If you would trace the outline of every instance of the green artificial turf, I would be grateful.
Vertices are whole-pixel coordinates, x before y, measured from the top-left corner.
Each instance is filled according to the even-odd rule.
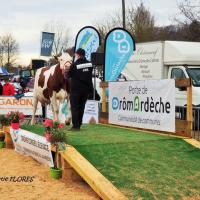
[[[70,133],[65,130],[68,137],[68,144],[72,145],[87,159],[105,176],[126,195],[131,199],[181,199],[185,197],[200,197],[200,150],[193,147],[181,139],[167,136],[154,135],[142,132],[104,126],[102,125],[88,125],[83,127],[81,132]],[[39,134],[43,134],[44,130],[42,126],[23,126],[22,128]]]

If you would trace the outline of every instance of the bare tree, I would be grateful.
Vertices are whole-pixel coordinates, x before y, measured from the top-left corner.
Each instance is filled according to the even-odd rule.
[[[1,36],[0,39],[0,66],[3,66],[4,62],[4,47],[2,43]]]
[[[133,7],[128,8],[127,12],[127,27],[134,37],[137,43],[138,42],[143,42],[150,41],[154,39],[155,27],[155,22],[154,17],[150,12],[144,5],[143,3],[140,3],[140,5],[136,7],[136,9]]]
[[[178,3],[178,7],[180,11],[180,12],[185,18],[185,22],[189,22],[190,23],[196,21],[200,22],[200,0],[182,0],[182,1]]]
[[[183,0],[176,3],[178,4],[178,8],[180,12],[177,18],[177,16],[176,15],[175,19],[178,23],[182,30],[185,30],[179,33],[181,34],[179,35],[183,36],[183,40],[194,41],[200,41],[200,0]]]
[[[132,6],[131,6],[126,9],[126,28],[134,37],[137,42],[150,41],[154,39],[155,26],[155,22],[154,17],[150,12],[144,5],[145,4],[141,3],[136,8]],[[117,11],[119,12],[114,12],[114,13],[105,17],[104,20],[98,21],[95,24],[95,25],[99,31],[103,39],[105,36],[109,31],[110,30],[115,27],[122,27],[122,19],[121,12]]]
[[[12,35],[13,34],[9,34],[11,33],[5,35],[0,38],[0,56],[1,64],[6,66],[9,67],[13,66],[15,63],[16,62],[19,51],[19,46],[17,42]]]
[[[96,27],[100,34],[102,40],[101,43],[102,44],[100,48],[97,50],[100,52],[102,52],[104,48],[104,41],[107,34],[110,30],[117,27],[121,27],[122,25],[122,20],[121,13],[117,11],[116,11],[111,14],[106,15],[105,17],[101,19],[97,19],[94,23],[95,28]]]
[[[63,48],[64,49],[68,48],[69,43],[70,39],[70,29],[64,25],[64,23],[60,21],[51,21],[46,24],[44,28],[45,31],[55,33],[54,41],[53,46],[53,51],[52,49],[53,55],[59,55]]]

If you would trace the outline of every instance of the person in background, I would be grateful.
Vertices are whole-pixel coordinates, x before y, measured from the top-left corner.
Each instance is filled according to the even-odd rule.
[[[14,86],[13,85],[9,83],[9,77],[5,77],[4,80],[3,90],[2,95],[5,96],[14,96],[15,92]]]
[[[3,91],[3,87],[0,81],[0,95],[1,97]]]
[[[13,81],[13,85],[16,91],[18,91],[22,89],[21,85],[20,84],[20,78],[18,77],[17,79],[16,77]]]
[[[69,70],[67,73],[67,77],[72,79],[71,80],[70,95],[70,99],[72,115],[72,123],[73,125],[70,131],[80,131],[80,128],[82,124],[82,120],[84,112],[85,105],[89,94],[93,87],[92,80],[92,70],[93,72],[92,64],[88,62],[86,58],[85,57],[85,50],[80,48],[76,50],[75,55],[75,62],[71,65]]]

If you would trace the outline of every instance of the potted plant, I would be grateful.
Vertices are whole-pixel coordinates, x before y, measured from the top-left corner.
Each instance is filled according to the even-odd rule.
[[[66,137],[64,132],[62,129],[64,125],[57,122],[53,122],[52,120],[48,119],[47,119],[44,121],[45,131],[44,135],[47,141],[51,143],[51,145],[55,147],[54,165],[54,167],[51,167],[50,170],[50,174],[52,178],[56,179],[60,179],[62,176],[62,169],[60,168],[58,168],[57,163],[58,152],[61,151],[65,150],[67,148],[65,147]]]
[[[5,147],[5,141],[4,143],[5,137],[5,135],[3,131],[1,131],[0,134],[0,149]],[[0,124],[2,129],[2,125],[3,126],[1,122],[2,116],[1,114],[0,119]]]
[[[5,140],[4,142],[5,138],[5,136],[2,131],[0,134],[0,149],[4,148],[5,146]]]
[[[1,134],[0,141],[0,148],[4,148],[6,144],[6,148],[13,148],[13,144],[10,134],[10,122],[7,116],[3,115],[0,115],[0,123],[2,127],[3,131],[4,134]]]
[[[10,124],[12,128],[13,129],[19,129],[20,125],[20,122],[21,124],[24,120],[24,114],[22,112],[16,111],[12,111],[10,112],[5,116],[9,119],[10,123]]]
[[[0,115],[0,123],[4,132],[9,132],[10,131],[10,127],[8,126],[10,126],[10,122],[8,118],[9,117],[7,117],[4,115]]]

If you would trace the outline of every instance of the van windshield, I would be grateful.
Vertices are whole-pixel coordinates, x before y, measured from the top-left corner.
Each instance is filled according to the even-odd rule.
[[[200,68],[188,68],[187,71],[189,76],[192,80],[192,82],[193,86],[200,87]]]

